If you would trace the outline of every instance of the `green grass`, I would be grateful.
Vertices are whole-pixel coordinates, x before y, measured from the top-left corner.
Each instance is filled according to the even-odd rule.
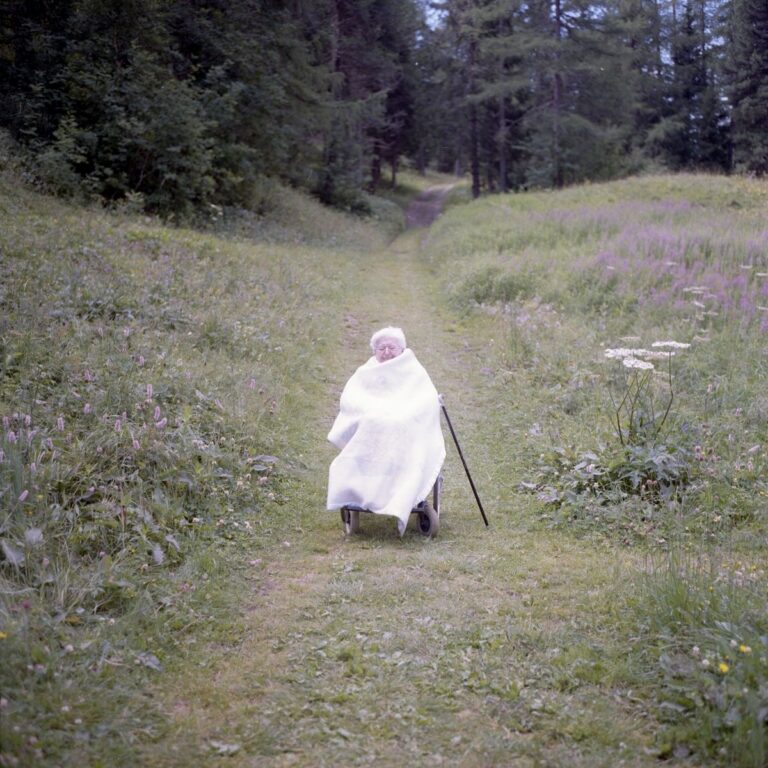
[[[766,203],[765,184],[741,179],[659,177],[462,203],[462,192],[429,232],[397,233],[408,196],[441,180],[405,173],[394,196],[373,203],[374,216],[361,219],[327,211],[292,191],[278,190],[265,216],[225,216],[205,232],[167,228],[145,217],[65,206],[0,177],[1,320],[0,378],[2,539],[6,546],[0,562],[0,757],[4,764],[33,765],[342,765],[573,766],[762,765],[765,761],[765,577],[761,560],[765,537],[763,335],[730,312],[698,318],[690,306],[662,308],[646,299],[653,282],[603,284],[589,261],[633,224],[674,226],[679,236],[698,236],[707,221],[738,222],[754,237]],[[449,444],[440,535],[427,541],[411,527],[401,541],[391,520],[364,516],[361,534],[345,540],[338,514],[323,511],[327,467],[336,452],[325,441],[343,383],[366,355],[371,331],[398,323],[443,395],[490,520],[485,530],[456,453]],[[627,383],[602,355],[625,335],[691,341],[708,335],[674,360],[675,400],[664,438],[690,451],[691,479],[683,498],[664,505],[640,494],[610,501],[581,493],[555,507],[533,491],[548,452],[615,451],[609,394]],[[739,267],[748,240],[729,228],[729,265]],[[660,380],[651,393],[662,401],[667,390]]]

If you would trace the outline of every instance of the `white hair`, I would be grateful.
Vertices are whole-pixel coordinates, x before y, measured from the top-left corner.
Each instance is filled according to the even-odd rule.
[[[384,327],[373,334],[370,341],[371,349],[375,351],[376,342],[383,338],[391,338],[399,342],[403,350],[406,348],[406,342],[405,335],[402,329],[398,327]]]

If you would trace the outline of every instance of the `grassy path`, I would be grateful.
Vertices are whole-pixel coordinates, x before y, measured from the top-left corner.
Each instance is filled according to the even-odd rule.
[[[542,532],[530,523],[527,497],[516,494],[515,458],[523,448],[509,436],[524,431],[522,410],[514,408],[515,394],[493,372],[494,326],[491,320],[460,321],[441,302],[434,278],[417,258],[422,231],[411,229],[376,256],[353,264],[344,279],[355,289],[337,315],[344,334],[326,362],[329,379],[323,402],[306,402],[306,411],[316,417],[303,424],[305,470],[288,492],[284,524],[270,550],[245,559],[241,641],[234,646],[211,646],[194,651],[188,663],[171,671],[158,695],[172,724],[162,738],[143,746],[142,764],[156,766],[209,765],[250,766],[582,766],[653,765],[659,760],[650,754],[655,724],[627,680],[632,679],[612,628],[622,608],[622,584],[632,565],[624,556]],[[344,380],[365,357],[370,331],[387,323],[399,324],[445,398],[492,524],[485,530],[454,449],[449,445],[440,536],[427,541],[410,527],[401,541],[393,520],[364,516],[361,534],[345,540],[338,514],[323,511],[328,464],[335,452],[324,442]]]

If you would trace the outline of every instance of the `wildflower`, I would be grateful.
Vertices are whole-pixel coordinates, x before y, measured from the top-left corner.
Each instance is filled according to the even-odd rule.
[[[137,363],[140,366],[138,367],[143,367],[145,363],[145,358],[142,356],[144,355],[139,355]]]
[[[166,426],[168,421],[166,417],[164,417],[159,421],[155,422],[155,427],[158,429],[164,429]]]
[[[12,444],[17,442],[17,437],[14,431],[12,430],[11,430],[7,433],[6,438],[7,442]]]
[[[720,662],[718,666],[718,669],[720,673],[724,674],[728,672],[730,668],[728,664],[725,662]]]
[[[122,428],[122,423],[120,418],[118,417],[115,421],[114,428],[115,432],[120,432]]]
[[[65,427],[65,424],[63,416],[59,416],[57,420],[57,427],[58,431],[64,431]]]
[[[155,421],[159,421],[161,417],[161,410],[159,405],[157,405],[154,410],[154,419]]]
[[[0,631],[0,640],[7,639],[8,635],[6,632],[2,631]]]
[[[742,645],[739,645],[739,651],[744,654],[750,654],[752,650],[750,646],[744,644],[740,644]]]
[[[139,450],[141,446],[140,445],[139,441],[137,439],[133,438],[132,442],[132,446],[134,450]]]
[[[622,360],[624,367],[642,370],[652,370],[655,366],[651,363],[646,361],[640,360],[634,357],[627,357]]]
[[[84,414],[90,414],[92,411],[92,407],[90,403],[86,403],[84,406],[83,411]]]
[[[24,502],[28,496],[30,492],[26,489],[19,495],[18,500],[20,502]]]
[[[738,644],[736,640],[735,639],[731,639],[729,644],[731,648],[735,648]],[[737,568],[741,566],[740,565],[742,564],[738,563],[736,565]]]
[[[150,382],[146,387],[146,402],[151,402],[153,398],[153,386]]]
[[[704,668],[708,668],[710,666],[710,662],[708,659],[704,658],[703,660],[702,658],[701,664]]]
[[[692,654],[695,656],[699,656],[700,654],[700,649],[698,646],[694,645],[692,649]]]
[[[689,343],[685,343],[669,340],[671,341],[659,341],[653,342],[651,346],[655,348],[687,349],[691,346]]]

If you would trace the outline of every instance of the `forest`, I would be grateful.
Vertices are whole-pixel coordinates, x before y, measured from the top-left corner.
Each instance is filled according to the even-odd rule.
[[[351,211],[369,211],[368,195],[395,181],[401,166],[470,175],[472,194],[561,187],[592,180],[607,180],[649,171],[703,171],[763,175],[768,169],[768,6],[761,0],[292,0],[5,0],[0,10],[0,123],[24,157],[27,175],[47,193],[113,203],[122,202],[172,220],[188,220],[232,207],[268,209],[274,181],[311,192],[324,203]]]

